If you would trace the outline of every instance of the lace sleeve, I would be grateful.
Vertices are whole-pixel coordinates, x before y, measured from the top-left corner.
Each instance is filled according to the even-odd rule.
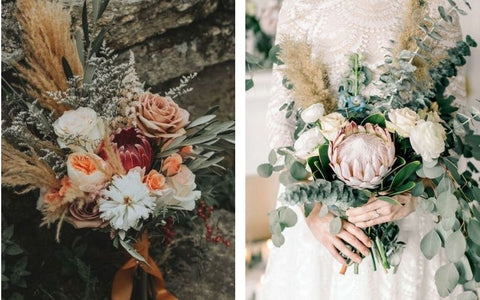
[[[268,106],[266,117],[267,128],[269,143],[271,148],[276,148],[284,146],[290,146],[294,144],[293,133],[295,128],[295,124],[293,116],[287,119],[284,110],[280,111],[280,107],[285,103],[291,101],[288,91],[282,84],[283,77],[279,70],[280,66],[275,65],[272,72],[272,82],[271,97]],[[302,4],[293,0],[284,0],[279,16],[277,31],[277,38],[276,43],[278,43],[282,36],[293,36],[299,39],[305,36],[307,23],[302,20]]]

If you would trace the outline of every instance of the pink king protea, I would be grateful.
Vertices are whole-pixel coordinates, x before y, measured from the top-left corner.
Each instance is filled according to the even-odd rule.
[[[152,149],[148,139],[137,129],[132,127],[125,129],[119,129],[111,138],[112,144],[114,149],[118,154],[126,172],[135,167],[145,168],[147,173],[152,161]],[[103,159],[108,160],[105,151],[101,150],[99,154]]]
[[[379,126],[368,123],[364,126],[360,126],[352,122],[340,130],[335,139],[330,142],[328,155],[330,160],[330,165],[339,179],[354,188],[365,189],[372,189],[377,187],[390,170],[395,160],[395,146],[388,131]]]

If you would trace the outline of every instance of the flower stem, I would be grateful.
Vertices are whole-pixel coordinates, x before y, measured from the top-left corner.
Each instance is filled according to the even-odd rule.
[[[147,273],[141,268],[139,268],[140,276],[140,282],[141,296],[141,300],[148,300],[148,288]]]
[[[358,274],[359,272],[359,264],[358,263],[354,263],[354,274]]]

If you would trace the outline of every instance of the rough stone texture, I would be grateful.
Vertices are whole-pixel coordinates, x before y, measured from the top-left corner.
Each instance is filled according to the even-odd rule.
[[[110,2],[108,7],[104,14],[100,23],[102,25],[107,23],[110,27],[109,34],[106,38],[109,46],[116,49],[121,49],[142,42],[151,37],[163,34],[169,29],[176,28],[188,25],[197,20],[203,19],[212,13],[217,9],[219,4],[217,0],[189,0],[191,1],[179,0],[162,1],[154,0],[135,0],[125,1],[115,0]],[[71,6],[75,24],[80,25],[81,15],[81,8],[84,2],[80,0],[73,1],[64,1],[65,6]],[[91,3],[89,0],[89,11],[92,12]]]
[[[231,243],[230,247],[227,247],[223,244],[217,244],[210,242],[199,245],[199,242],[188,238],[178,243],[173,246],[167,262],[161,265],[166,280],[167,288],[180,299],[216,299],[220,300],[235,299],[235,254],[234,225],[234,214],[224,210],[219,210],[214,213],[214,218],[218,218],[218,226],[222,232],[222,236],[228,239]],[[178,233],[180,237],[192,234],[187,228]],[[203,257],[191,254],[196,252],[201,253],[202,250],[204,253]],[[195,226],[196,230],[205,230],[200,226]],[[192,233],[197,236],[203,235],[198,232]]]

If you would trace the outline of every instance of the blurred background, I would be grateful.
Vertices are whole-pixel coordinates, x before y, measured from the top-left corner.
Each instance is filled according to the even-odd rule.
[[[191,82],[192,92],[178,99],[179,105],[191,112],[193,118],[201,116],[212,106],[219,105],[218,116],[220,120],[233,120],[235,99],[234,38],[235,0],[172,0],[168,1],[146,0],[111,0],[100,22],[110,28],[105,40],[108,47],[114,49],[120,61],[128,60],[130,50],[135,54],[136,69],[141,81],[155,93],[162,93],[178,85],[181,77],[198,71],[198,76]],[[67,224],[62,227],[61,243],[55,242],[55,228],[39,227],[41,215],[35,208],[39,192],[20,195],[2,187],[2,298],[7,300],[36,299],[60,300],[65,299],[109,299],[111,285],[114,273],[125,261],[122,252],[114,249],[107,235],[89,230],[77,230]],[[151,254],[156,260],[164,275],[168,289],[181,299],[233,299],[235,294],[234,277],[235,271],[234,214],[235,210],[234,151],[230,149],[223,163],[226,171],[216,176],[200,179],[212,187],[207,196],[216,209],[211,221],[231,243],[230,247],[205,241],[205,229],[198,218],[184,226],[174,226],[175,237],[171,243],[166,243],[162,238],[152,239]],[[15,16],[16,0],[2,0],[2,84],[15,82],[13,64],[23,59],[23,54],[20,29]],[[79,26],[83,0],[63,0],[64,7],[71,12],[74,26]],[[87,0],[88,11],[92,12],[92,0]]]
[[[282,0],[246,0],[246,51],[256,57],[259,61],[254,64],[247,63],[247,87],[251,78],[254,83],[254,87],[246,91],[246,237],[246,300],[254,300],[261,291],[263,278],[269,251],[272,247],[267,213],[275,208],[276,199],[278,191],[278,178],[274,176],[267,178],[263,178],[258,175],[256,170],[258,165],[266,162],[271,149],[268,144],[265,119],[271,86],[271,68],[272,64],[269,54],[269,50],[274,44],[277,20]],[[478,108],[480,99],[480,46],[474,49],[467,65],[467,92],[470,105]],[[480,3],[471,1],[472,11],[466,16],[462,16],[461,23],[464,34],[470,34],[476,41],[480,43]]]

